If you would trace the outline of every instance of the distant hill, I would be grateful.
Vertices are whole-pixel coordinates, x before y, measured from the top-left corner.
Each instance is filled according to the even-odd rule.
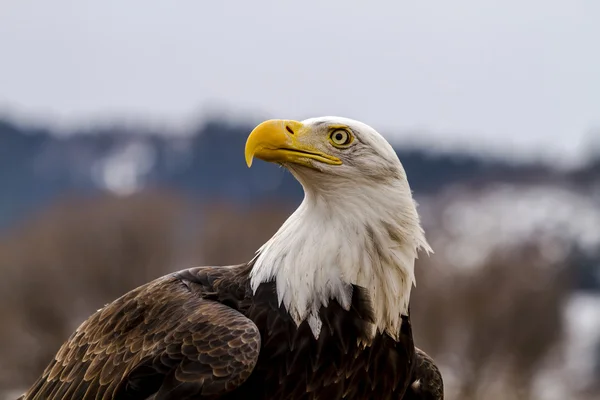
[[[225,198],[245,204],[269,198],[278,198],[299,201],[302,195],[301,188],[286,171],[260,162],[248,170],[244,162],[243,151],[246,138],[253,126],[232,125],[222,121],[212,121],[198,127],[192,136],[185,137],[147,130],[118,127],[91,129],[66,136],[57,134],[48,129],[22,127],[8,121],[0,121],[0,230],[22,220],[27,214],[40,208],[62,195],[74,192],[91,193],[108,190],[126,193],[145,187],[163,187],[177,189],[196,199],[214,199]],[[561,184],[587,185],[592,181],[600,181],[600,162],[585,169],[566,174],[540,164],[512,165],[508,161],[480,159],[468,154],[435,154],[425,149],[397,150],[410,178],[411,186],[418,197],[434,194],[445,188],[458,183],[473,186],[484,186],[494,182],[554,182]]]

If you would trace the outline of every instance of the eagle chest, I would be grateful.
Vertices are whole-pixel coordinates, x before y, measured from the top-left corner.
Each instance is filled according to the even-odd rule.
[[[276,296],[272,299],[268,294],[274,294],[274,290],[260,290],[269,288],[259,288],[253,305],[247,312],[247,316],[255,322],[261,332],[261,354],[251,376],[242,386],[230,394],[229,399],[280,399],[293,400],[298,399],[325,400],[348,399],[400,399],[405,390],[412,368],[414,353],[410,323],[406,323],[398,343],[387,335],[377,335],[367,346],[369,327],[368,319],[369,311],[359,306],[367,303],[357,298],[349,312],[333,301],[320,312],[323,325],[319,337],[315,338],[306,321],[297,327],[285,309],[277,306]]]

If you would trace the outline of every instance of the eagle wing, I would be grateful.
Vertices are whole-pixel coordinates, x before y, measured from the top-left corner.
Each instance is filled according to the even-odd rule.
[[[260,349],[260,334],[255,324],[236,310],[218,302],[202,298],[197,291],[180,279],[173,276],[162,278],[133,290],[97,312],[81,325],[62,346],[51,363],[23,398],[27,400],[112,399],[146,399],[153,395],[155,400],[215,398],[232,390],[242,384],[250,375],[257,361]]]
[[[415,365],[412,377],[411,382],[402,400],[443,400],[444,396],[443,381],[442,376],[434,361],[429,355],[419,348],[415,347]]]

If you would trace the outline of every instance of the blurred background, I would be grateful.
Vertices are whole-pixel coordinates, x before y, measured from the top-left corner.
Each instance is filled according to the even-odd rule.
[[[302,189],[285,170],[260,162],[246,169],[243,153],[246,136],[257,123],[268,118],[300,119],[324,115],[346,116],[371,124],[393,144],[407,171],[435,255],[419,259],[412,308],[416,344],[434,356],[445,374],[447,399],[593,399],[600,395],[600,72],[600,3],[594,0],[494,1],[305,1],[294,4],[274,1],[231,2],[165,1],[46,1],[2,0],[0,10],[0,397],[14,398],[40,374],[64,340],[89,314],[137,285],[175,270],[198,265],[239,263],[249,260],[302,200]]]

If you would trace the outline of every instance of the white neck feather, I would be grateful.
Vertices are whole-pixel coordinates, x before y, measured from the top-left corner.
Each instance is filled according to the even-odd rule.
[[[319,309],[335,299],[345,310],[350,308],[352,295],[351,284],[366,288],[370,294],[375,316],[373,331],[385,332],[397,340],[401,323],[401,314],[407,314],[412,286],[415,282],[414,264],[419,248],[432,251],[426,241],[408,184],[405,180],[384,183],[378,182],[338,182],[321,178],[319,188],[306,186],[304,179],[299,178],[305,189],[305,199],[271,239],[258,250],[251,274],[251,285],[254,292],[261,283],[276,280],[278,303],[283,304],[298,325],[307,319],[315,338],[319,336],[321,328]]]

